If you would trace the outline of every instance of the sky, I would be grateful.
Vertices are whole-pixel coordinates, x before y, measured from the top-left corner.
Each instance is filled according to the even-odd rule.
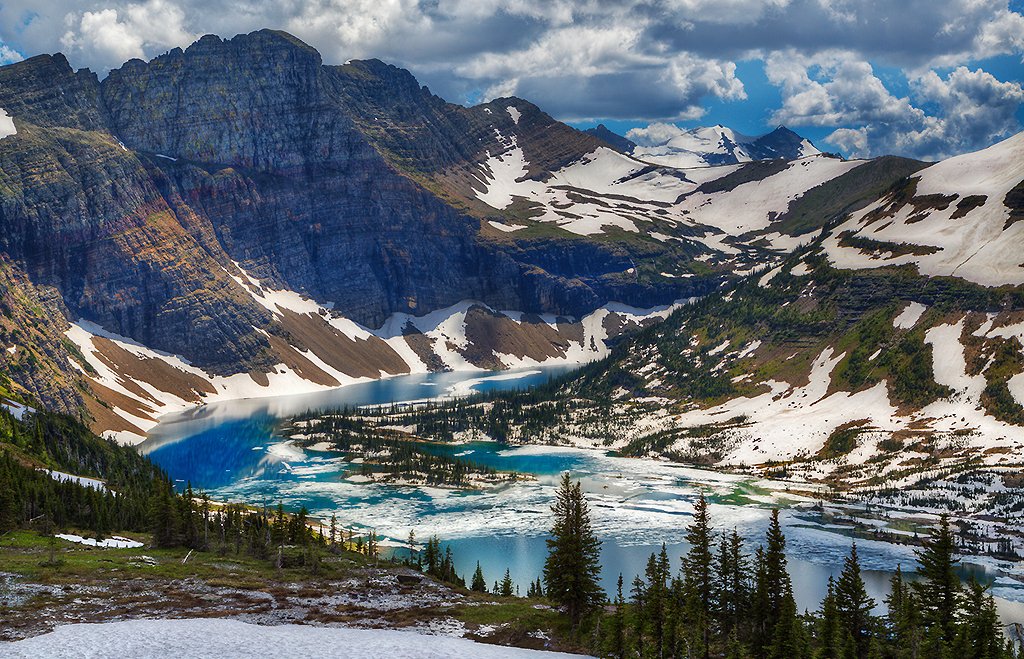
[[[812,139],[819,148],[854,157],[894,154],[932,160],[982,148],[1021,130],[1024,111],[1024,0],[274,0],[0,0],[0,64],[42,53],[63,52],[75,67],[88,67],[102,75],[131,58],[150,58],[210,33],[228,37],[266,27],[287,30],[318,49],[327,64],[374,57],[409,69],[434,92],[452,102],[469,104],[511,94],[529,100],[557,118],[583,128],[601,123],[644,144],[691,126],[723,124],[745,134],[758,135],[782,124]]]

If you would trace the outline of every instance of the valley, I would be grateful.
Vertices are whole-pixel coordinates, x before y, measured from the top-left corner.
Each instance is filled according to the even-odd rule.
[[[229,38],[207,35],[147,60],[135,58],[103,73],[74,68],[61,53],[0,65],[0,476],[0,587],[1,641],[40,635],[60,623],[210,616],[243,623],[402,629],[528,649],[606,654],[607,643],[650,642],[666,616],[707,656],[770,657],[762,638],[829,653],[828,614],[839,582],[859,600],[856,656],[896,649],[906,626],[925,647],[964,648],[980,625],[1011,658],[1024,633],[1024,132],[933,163],[899,156],[849,157],[827,152],[785,126],[755,137],[721,126],[686,128],[657,122],[618,135],[605,126],[579,131],[524,99],[507,95],[464,106],[440,98],[407,71],[373,58],[330,64],[311,45],[284,31],[262,30]],[[550,590],[560,573],[547,567],[569,527],[594,551],[583,610]],[[951,594],[940,626],[929,599],[914,600],[943,577]],[[727,621],[732,590],[764,629]],[[694,561],[704,561],[703,601],[694,603]]]

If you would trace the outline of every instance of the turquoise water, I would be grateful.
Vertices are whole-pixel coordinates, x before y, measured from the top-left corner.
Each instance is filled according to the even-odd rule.
[[[397,545],[403,544],[411,529],[422,540],[435,533],[452,547],[460,573],[471,574],[478,559],[490,584],[508,569],[522,589],[542,571],[552,494],[562,472],[568,471],[582,482],[603,547],[604,585],[610,592],[620,571],[628,585],[635,573],[642,572],[648,555],[664,542],[676,565],[686,546],[683,540],[694,500],[702,490],[712,495],[712,515],[719,529],[737,529],[752,549],[763,535],[770,505],[787,505],[786,493],[736,506],[733,494],[749,488],[747,479],[655,461],[619,458],[602,451],[532,446],[512,448],[490,442],[430,446],[431,451],[458,456],[497,469],[530,475],[526,481],[486,491],[456,491],[425,487],[395,487],[360,482],[352,477],[359,471],[338,453],[299,450],[273,435],[277,420],[307,410],[419,400],[453,391],[509,389],[536,385],[563,371],[532,369],[487,379],[487,375],[450,373],[402,377],[310,395],[215,403],[166,420],[140,448],[183,486],[187,481],[217,498],[309,509],[314,517],[328,518],[334,513],[345,527],[372,529]],[[837,574],[851,541],[846,536],[806,524],[788,509],[783,514],[795,591],[801,608],[815,608],[822,597],[828,576]],[[915,560],[911,548],[867,541],[857,543],[870,593],[881,604],[891,572],[898,563],[911,569]],[[1003,615],[1010,620],[1024,620],[1024,586],[1003,580],[998,588]]]

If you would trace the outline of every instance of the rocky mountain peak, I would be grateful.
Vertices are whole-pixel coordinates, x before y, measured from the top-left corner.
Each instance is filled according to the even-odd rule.
[[[99,98],[99,83],[96,75],[87,69],[75,72],[64,55],[58,53],[51,55],[40,55],[0,68],[0,106],[11,116],[38,126],[73,128],[81,130],[96,130],[104,127],[105,121]]]

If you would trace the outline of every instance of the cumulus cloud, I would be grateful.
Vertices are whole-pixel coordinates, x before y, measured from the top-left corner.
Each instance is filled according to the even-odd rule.
[[[0,41],[0,65],[3,65],[21,61],[23,58],[20,53],[9,47],[4,42]]]
[[[889,137],[917,155],[935,152],[942,139],[959,149],[1014,128],[1015,84],[983,77],[985,58],[1024,55],[1024,18],[1004,0],[597,0],[283,0],[271,3],[252,0],[48,0],[4,0],[0,5],[0,64],[23,54],[64,51],[75,66],[89,66],[102,74],[131,57],[152,57],[208,32],[227,37],[265,27],[286,29],[320,50],[328,64],[373,56],[409,69],[449,101],[464,102],[515,94],[526,97],[561,119],[696,120],[704,116],[709,101],[743,104],[751,92],[733,62],[762,61],[769,81],[782,92],[781,108],[751,107],[758,120],[834,129],[830,143],[853,153],[873,153]],[[905,84],[899,94],[877,73],[879,67],[902,71]],[[974,129],[952,116],[959,111],[985,124]],[[963,97],[973,93],[990,95],[974,109]]]
[[[186,45],[197,37],[184,28],[185,14],[181,7],[167,0],[150,0],[141,4],[128,4],[118,9],[108,8],[95,11],[85,11],[78,15],[67,13],[65,20],[68,28],[61,37],[60,46],[74,56],[89,59],[96,58],[99,62],[121,63],[132,58],[144,58],[149,53],[160,52],[176,46]]]
[[[1003,82],[981,69],[971,70],[961,65],[944,78],[931,69],[909,76],[909,95],[894,95],[876,74],[872,65],[847,52],[829,52],[808,58],[790,50],[769,54],[765,68],[767,76],[782,92],[782,107],[774,112],[772,120],[793,125],[837,127],[827,138],[828,142],[847,154],[866,157],[887,153],[897,153],[925,159],[936,159],[986,146],[1021,129],[1015,115],[1024,101],[1021,83]]]

